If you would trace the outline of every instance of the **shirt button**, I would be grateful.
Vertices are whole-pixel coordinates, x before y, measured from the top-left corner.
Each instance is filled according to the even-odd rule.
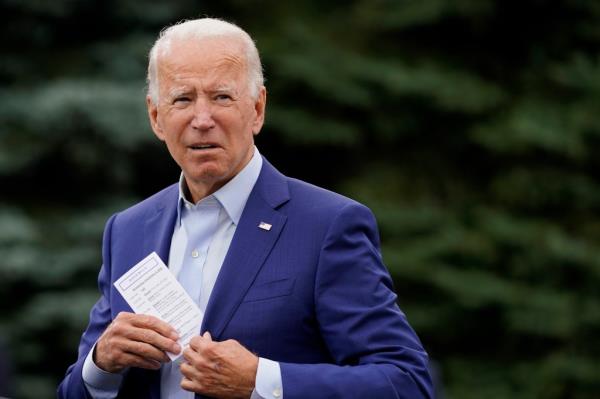
[[[194,258],[197,258],[199,256],[199,252],[198,250],[194,250],[191,252],[191,256]]]
[[[272,393],[275,398],[277,398],[281,397],[281,389],[279,388],[275,388]]]

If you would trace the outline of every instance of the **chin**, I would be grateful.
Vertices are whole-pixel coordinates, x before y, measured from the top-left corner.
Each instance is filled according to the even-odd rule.
[[[228,180],[227,173],[223,169],[217,168],[198,168],[189,173],[184,174],[188,176],[195,182],[203,184],[213,184],[223,180]]]

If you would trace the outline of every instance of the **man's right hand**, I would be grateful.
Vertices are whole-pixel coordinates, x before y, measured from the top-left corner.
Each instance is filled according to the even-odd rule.
[[[121,312],[112,322],[97,341],[93,358],[95,364],[100,368],[108,372],[117,373],[128,367],[136,367],[150,369],[160,369],[161,363],[170,361],[165,352],[179,353],[181,348],[177,341],[178,335],[175,329],[165,322],[153,316]]]

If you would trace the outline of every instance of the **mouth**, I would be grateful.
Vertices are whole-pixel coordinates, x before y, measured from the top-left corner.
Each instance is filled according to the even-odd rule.
[[[208,150],[218,148],[218,146],[217,145],[209,144],[195,144],[193,145],[188,146],[188,147],[193,150]]]

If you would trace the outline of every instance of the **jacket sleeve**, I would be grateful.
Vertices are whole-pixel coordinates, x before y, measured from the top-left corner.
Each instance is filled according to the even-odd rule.
[[[281,363],[284,399],[309,398],[360,398],[433,399],[433,388],[427,365],[427,355],[414,331],[397,305],[391,279],[381,259],[376,222],[371,210],[357,203],[352,203],[343,207],[331,225],[321,248],[315,284],[315,303],[317,320],[323,338],[336,364],[311,364]]]
[[[112,320],[111,309],[109,299],[109,295],[111,280],[110,273],[111,257],[111,231],[116,215],[113,215],[107,222],[104,233],[102,250],[103,264],[100,271],[98,279],[98,284],[101,296],[92,309],[90,313],[90,321],[81,339],[78,350],[78,358],[76,362],[68,368],[65,377],[59,386],[57,392],[57,398],[62,399],[72,398],[75,399],[87,398],[92,399],[85,386],[82,375],[82,370],[85,359],[91,349],[101,334]]]

